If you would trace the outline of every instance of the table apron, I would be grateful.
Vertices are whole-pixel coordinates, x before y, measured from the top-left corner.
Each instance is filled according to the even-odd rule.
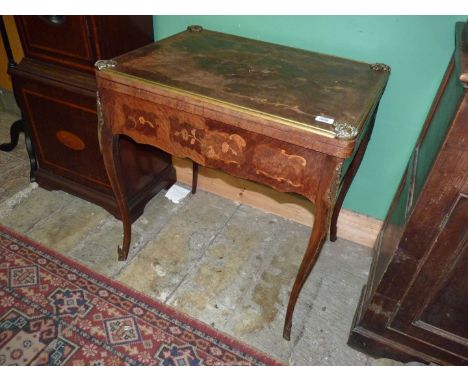
[[[206,117],[178,110],[173,108],[106,89],[101,95],[101,99],[106,98],[103,102],[104,128],[111,129],[113,135],[125,135],[140,143],[155,146],[172,155],[184,158],[188,158],[201,165],[222,170],[228,174],[262,183],[282,192],[292,192],[300,194],[314,202],[327,155],[322,153],[250,131]]]

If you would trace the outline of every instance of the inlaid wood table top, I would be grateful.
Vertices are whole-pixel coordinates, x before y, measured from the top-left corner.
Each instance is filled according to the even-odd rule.
[[[369,113],[385,87],[388,75],[385,67],[317,53],[206,30],[199,31],[195,28],[118,57],[114,59],[116,66],[111,69],[114,80],[124,82],[136,81],[149,83],[175,93],[182,94],[247,113],[269,118],[293,127],[332,138],[337,136],[336,125],[346,124],[357,129],[348,139],[353,139],[363,127]]]
[[[279,191],[299,193],[315,204],[315,219],[309,243],[292,289],[285,321],[284,337],[289,340],[293,311],[298,295],[314,265],[329,229],[331,241],[336,240],[336,221],[345,195],[358,168],[370,137],[380,99],[390,74],[390,68],[383,64],[369,64],[206,30],[198,26],[191,26],[184,32],[110,60],[97,61],[98,109],[101,150],[108,175],[120,210],[124,228],[123,246],[119,250],[119,260],[126,260],[130,246],[131,226],[128,214],[128,205],[119,156],[119,137],[124,134],[139,143],[151,145],[176,156],[190,158],[194,163],[193,193],[196,189],[197,164],[220,169],[232,175],[265,184]]]

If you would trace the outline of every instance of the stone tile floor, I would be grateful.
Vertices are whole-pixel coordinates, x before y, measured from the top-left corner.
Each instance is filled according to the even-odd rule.
[[[293,365],[395,365],[400,363],[385,359],[376,360],[345,345],[362,286],[366,283],[371,260],[371,249],[340,239],[335,243],[326,242],[318,261],[303,290],[297,304],[290,343],[282,339],[282,329],[285,311],[291,287],[308,239],[310,228],[202,191],[188,197],[178,204],[170,202],[162,192],[153,198],[147,206],[143,215],[134,223],[131,253],[127,262],[117,262],[116,245],[121,241],[121,223],[101,208],[61,191],[48,192],[29,182],[29,163],[22,137],[21,144],[11,153],[0,152],[0,223],[5,225],[102,273],[205,322],[267,353],[281,361]],[[0,117],[0,142],[9,141],[8,128],[17,116],[1,112]]]

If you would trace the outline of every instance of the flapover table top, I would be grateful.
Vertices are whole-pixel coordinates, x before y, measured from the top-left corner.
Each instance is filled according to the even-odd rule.
[[[358,134],[370,112],[377,103],[385,87],[389,73],[389,67],[383,64],[370,64],[216,32],[207,30],[197,26],[190,26],[183,32],[115,58],[107,69],[122,81],[128,79],[151,83],[177,93],[200,98],[213,103],[220,103],[229,108],[264,116],[330,137],[353,139]]]

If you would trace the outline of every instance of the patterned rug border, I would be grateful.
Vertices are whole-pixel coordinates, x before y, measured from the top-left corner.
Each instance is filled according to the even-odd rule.
[[[43,254],[49,254],[70,267],[75,268],[79,271],[85,273],[98,282],[103,283],[124,293],[149,306],[151,306],[165,314],[181,321],[181,323],[190,325],[194,329],[203,332],[212,338],[214,342],[224,341],[228,346],[238,349],[245,354],[256,358],[267,365],[276,366],[288,366],[276,360],[270,356],[255,348],[219,330],[215,329],[207,324],[185,313],[178,311],[170,306],[148,296],[116,280],[110,278],[95,271],[87,266],[56,251],[22,234],[0,224],[0,235],[7,235],[11,239],[24,242],[34,249],[39,251]]]

